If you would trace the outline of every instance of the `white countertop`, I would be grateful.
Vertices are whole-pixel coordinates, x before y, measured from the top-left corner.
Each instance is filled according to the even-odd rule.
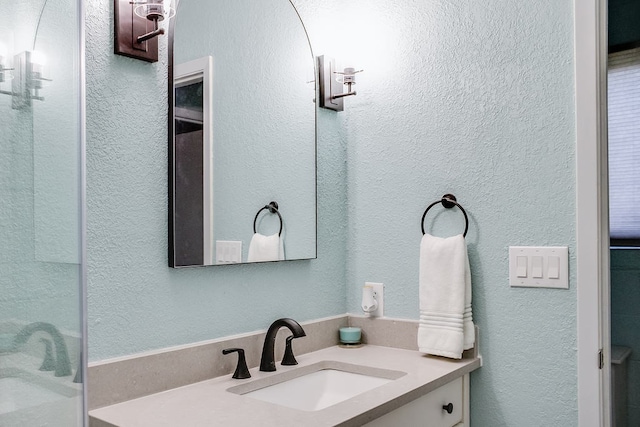
[[[233,379],[228,375],[94,410],[89,412],[92,421],[102,421],[108,424],[96,422],[95,425],[111,425],[121,427],[164,427],[187,426],[191,427],[219,425],[240,426],[359,426],[399,407],[459,377],[480,367],[481,362],[478,358],[455,360],[426,356],[419,352],[378,346],[366,345],[359,348],[343,348],[336,346],[297,356],[298,366],[282,366],[277,362],[277,372],[261,372],[256,368],[251,369],[252,378],[244,380]],[[342,402],[318,411],[303,411],[265,402],[229,392],[229,388],[257,380],[271,377],[322,361],[334,361],[404,372],[408,374],[391,382]]]

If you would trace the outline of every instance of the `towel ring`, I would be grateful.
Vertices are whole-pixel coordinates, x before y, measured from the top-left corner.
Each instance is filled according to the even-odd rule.
[[[423,236],[425,234],[424,225],[424,221],[428,211],[434,206],[440,202],[444,207],[448,209],[452,208],[456,206],[460,209],[464,216],[465,220],[465,227],[463,237],[466,237],[469,225],[468,217],[465,211],[460,204],[458,204],[455,196],[451,194],[445,194],[442,199],[432,203],[425,210],[421,220],[421,227]]]
[[[274,213],[278,215],[280,222],[280,229],[278,235],[279,236],[281,236],[281,234],[283,226],[283,221],[281,215],[278,210],[278,203],[274,201],[273,201],[266,205],[258,211],[254,219],[253,230],[254,230],[254,234],[257,233],[256,228],[256,223],[259,215],[263,210],[267,209],[270,213]]]

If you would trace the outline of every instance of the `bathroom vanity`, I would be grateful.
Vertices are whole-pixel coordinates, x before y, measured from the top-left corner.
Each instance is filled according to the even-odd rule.
[[[297,356],[299,364],[295,366],[277,366],[277,372],[261,372],[256,368],[251,369],[251,378],[243,380],[233,379],[228,375],[90,411],[91,427],[117,426],[137,427],[186,425],[193,426],[227,425],[240,426],[358,426],[419,425],[457,427],[469,425],[468,374],[482,365],[479,357],[472,357],[455,360],[426,356],[416,351],[372,345],[365,345],[359,348],[330,347]],[[319,410],[288,408],[289,403],[271,403],[251,396],[252,391],[278,385],[313,372],[328,369],[387,379],[385,383]],[[315,386],[300,389],[314,392]]]

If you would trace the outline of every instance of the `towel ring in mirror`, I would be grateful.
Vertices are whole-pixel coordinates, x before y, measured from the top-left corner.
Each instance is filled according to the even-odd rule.
[[[266,209],[271,213],[274,213],[278,215],[280,222],[280,227],[279,231],[278,236],[281,236],[281,234],[283,226],[283,221],[281,215],[278,210],[278,203],[274,201],[273,201],[266,205],[258,211],[254,219],[254,222],[253,227],[254,233],[257,233],[256,226],[257,220],[260,213],[261,212]]]

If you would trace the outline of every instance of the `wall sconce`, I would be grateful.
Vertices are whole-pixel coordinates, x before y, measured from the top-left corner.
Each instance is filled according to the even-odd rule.
[[[159,22],[169,19],[175,15],[175,8],[164,4],[168,3],[172,0],[144,0],[140,1],[120,0],[114,0],[114,37],[114,52],[117,54],[150,62],[158,62],[158,41],[156,37],[165,33],[164,29],[159,27]]]
[[[352,96],[356,96],[356,91],[352,89],[355,84],[355,74],[364,71],[362,70],[357,71],[353,68],[346,68],[342,71],[336,71],[336,63],[334,59],[323,55],[318,57],[319,83],[319,91],[320,107],[336,111],[343,111],[344,107],[343,97]],[[344,86],[347,86],[347,93],[343,92]]]
[[[43,77],[44,69],[43,58],[38,59],[38,55],[34,52],[25,51],[14,56],[13,68],[7,68],[2,56],[0,59],[0,82],[12,79],[12,87],[11,91],[0,90],[0,94],[12,95],[12,108],[18,110],[26,109],[32,105],[32,99],[43,101],[44,97],[40,95],[40,91],[43,87],[45,81],[51,82],[53,80]],[[7,71],[13,71],[13,73],[7,73]]]

